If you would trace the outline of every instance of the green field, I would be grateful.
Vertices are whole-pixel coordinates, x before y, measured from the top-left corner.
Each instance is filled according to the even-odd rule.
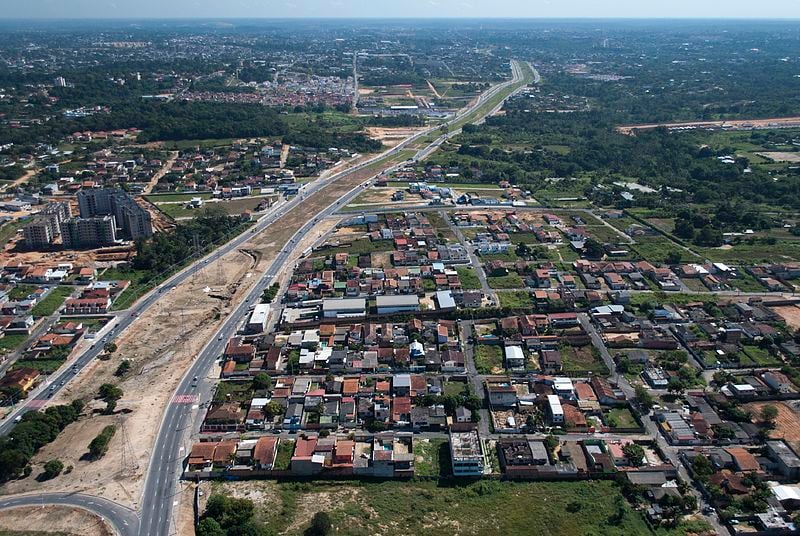
[[[482,286],[474,268],[470,266],[457,266],[456,269],[463,288],[467,290],[472,290],[481,289]]]
[[[490,374],[502,372],[503,366],[503,350],[498,346],[480,345],[476,345],[474,354],[477,371],[482,374]]]
[[[44,298],[32,308],[31,312],[34,317],[43,317],[51,315],[59,308],[75,289],[74,287],[68,286],[59,286],[47,292],[49,293]]]
[[[190,192],[186,193],[153,194],[144,197],[153,204],[168,202],[187,202],[196,197],[203,199],[210,199],[213,195],[209,192],[195,193]]]
[[[23,334],[7,334],[0,339],[0,354],[7,353],[15,349],[23,344],[27,340],[28,336]]]
[[[430,440],[420,439],[415,440],[413,446],[413,451],[416,457],[415,466],[415,474],[419,476],[430,476],[435,477],[447,474],[451,472],[449,452],[449,443],[447,439],[441,438],[428,439]]]
[[[624,429],[639,428],[639,425],[628,408],[613,408],[608,411],[606,415],[606,421],[611,429],[616,429],[614,428]]]
[[[640,514],[628,506],[616,484],[610,481],[566,482],[505,482],[485,480],[471,483],[403,482],[338,482],[328,481],[294,482],[255,481],[247,483],[214,483],[214,492],[257,499],[255,517],[265,525],[267,534],[303,535],[313,514],[325,510],[332,518],[333,534],[364,535],[438,535],[447,534],[478,535],[489,534],[569,536],[578,535],[611,535],[684,534],[689,527],[652,532]]]
[[[582,347],[563,347],[560,352],[563,364],[563,372],[568,375],[573,374],[584,374],[588,372],[597,375],[608,375],[608,370],[595,348],[590,345]]]
[[[521,277],[515,273],[504,276],[489,276],[487,279],[489,286],[494,289],[515,289],[524,288],[525,285]]]
[[[513,291],[509,292],[498,292],[499,302],[499,306],[506,308],[533,308],[534,303],[528,291]]]

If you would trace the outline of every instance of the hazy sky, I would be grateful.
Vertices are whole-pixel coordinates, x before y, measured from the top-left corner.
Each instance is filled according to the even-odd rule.
[[[216,18],[277,17],[407,17],[424,18],[447,17],[579,17],[587,18],[604,17],[614,18],[623,17],[728,18],[789,18],[800,19],[800,0],[516,0],[0,0],[0,18]]]

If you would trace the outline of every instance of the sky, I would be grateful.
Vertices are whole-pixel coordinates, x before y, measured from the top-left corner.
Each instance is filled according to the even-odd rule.
[[[506,18],[779,18],[800,19],[800,0],[511,0],[0,0],[0,18],[52,19],[119,18],[296,18],[439,18],[443,17]]]

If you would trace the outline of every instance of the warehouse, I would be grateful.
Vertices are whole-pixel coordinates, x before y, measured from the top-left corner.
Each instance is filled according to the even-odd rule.
[[[389,314],[411,312],[416,312],[420,310],[419,298],[414,295],[399,295],[395,296],[377,296],[377,310],[378,314]]]
[[[363,298],[350,298],[348,299],[327,299],[323,300],[323,314],[324,318],[354,318],[366,316],[366,300]]]

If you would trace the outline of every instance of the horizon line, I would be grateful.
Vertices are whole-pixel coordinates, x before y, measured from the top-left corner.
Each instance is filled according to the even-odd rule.
[[[672,16],[621,16],[583,17],[561,16],[522,17],[500,16],[458,16],[424,17],[406,16],[402,17],[356,16],[283,16],[279,17],[259,16],[208,16],[164,17],[160,16],[114,17],[103,16],[99,17],[86,16],[76,17],[5,17],[0,14],[0,22],[58,22],[123,21],[288,21],[349,21],[443,21],[447,20],[474,21],[486,20],[491,21],[746,21],[800,22],[800,15],[793,17],[728,16],[720,17]]]

